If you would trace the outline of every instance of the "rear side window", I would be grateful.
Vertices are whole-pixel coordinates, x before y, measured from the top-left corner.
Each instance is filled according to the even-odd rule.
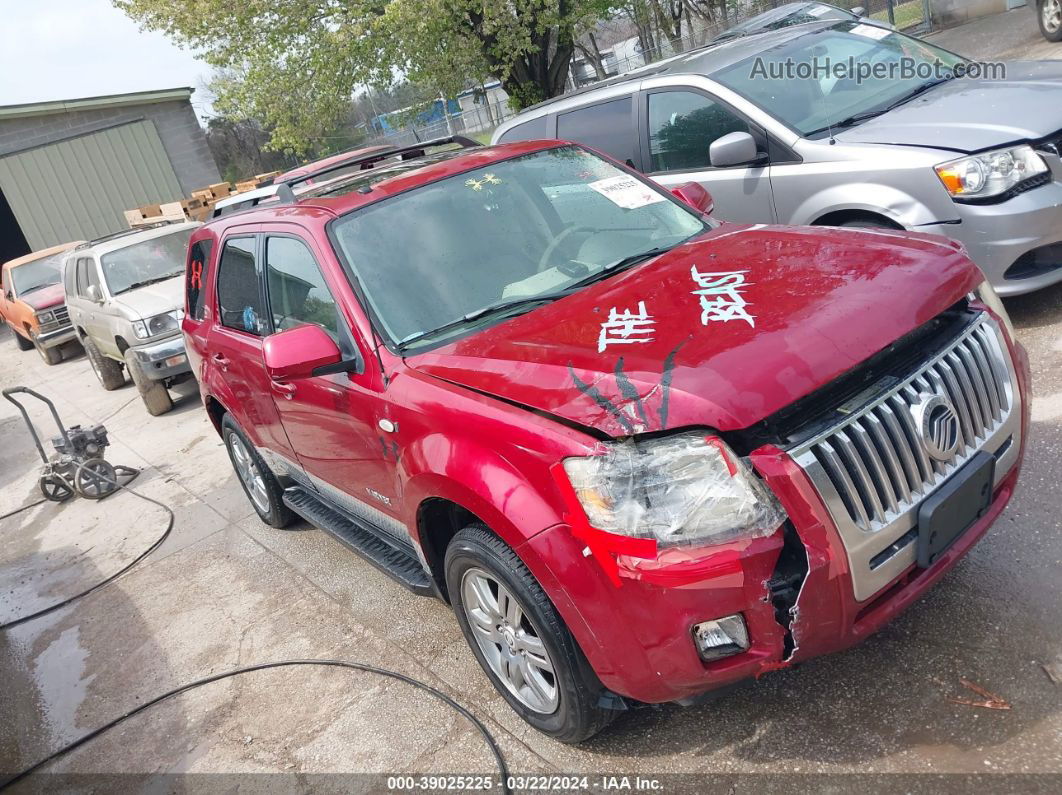
[[[648,98],[650,165],[650,172],[677,171],[710,167],[709,148],[711,143],[724,135],[734,132],[749,132],[749,125],[724,105],[697,93],[682,91],[667,91],[650,94]]]
[[[267,285],[274,330],[281,331],[308,323],[320,325],[338,342],[340,338],[336,303],[310,250],[303,242],[289,237],[268,237],[266,246]]]
[[[210,257],[212,253],[213,241],[208,239],[196,242],[190,247],[186,278],[186,313],[195,320],[202,320],[204,316],[205,296],[203,289],[207,282],[210,271]]]
[[[632,101],[630,96],[579,109],[557,116],[557,138],[581,143],[599,150],[628,165],[633,165],[635,146],[635,130],[631,117]]]
[[[547,117],[542,115],[515,126],[501,135],[498,140],[498,143],[507,143],[548,138],[547,125]]]
[[[255,237],[242,237],[226,240],[218,265],[217,286],[217,299],[221,324],[226,327],[258,336],[263,336],[265,316],[262,305],[260,286],[256,266]]]

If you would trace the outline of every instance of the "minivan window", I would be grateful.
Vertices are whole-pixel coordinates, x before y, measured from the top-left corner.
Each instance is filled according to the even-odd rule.
[[[270,307],[275,332],[310,323],[323,327],[338,343],[339,339],[338,317],[336,303],[312,253],[303,242],[289,237],[268,237],[266,244],[267,283]]]
[[[256,268],[255,237],[240,237],[227,240],[223,249],[218,267],[217,284],[217,299],[221,325],[258,336],[263,336],[266,316],[262,306],[259,277]]]
[[[547,125],[547,116],[543,115],[514,126],[499,137],[498,143],[507,143],[548,138]]]
[[[710,223],[655,184],[624,171],[581,147],[563,146],[529,154],[439,180],[354,211],[333,222],[331,229],[339,254],[363,292],[382,330],[396,346],[414,348],[454,337],[498,316],[494,312],[528,311],[628,266],[633,267],[646,252],[662,252],[710,228]]]
[[[857,123],[885,111],[933,84],[949,77],[962,58],[925,42],[893,31],[860,23],[842,22],[826,30],[793,39],[713,73],[711,77],[747,98],[804,136],[824,135],[831,129]],[[818,64],[807,78],[772,79],[792,68],[792,64]],[[845,73],[851,63],[855,66],[856,74]],[[928,72],[928,76],[918,76],[919,72]]]
[[[557,138],[581,143],[604,152],[622,162],[633,164],[634,148],[634,128],[631,115],[632,99],[629,96],[585,107],[557,116]]]
[[[698,93],[682,91],[667,91],[648,94],[650,166],[652,172],[678,171],[710,167],[709,146],[717,138],[733,132],[749,132],[749,125],[726,106]]]
[[[104,254],[100,258],[104,279],[111,295],[119,295],[125,292],[175,277],[183,273],[192,228],[185,228]]]

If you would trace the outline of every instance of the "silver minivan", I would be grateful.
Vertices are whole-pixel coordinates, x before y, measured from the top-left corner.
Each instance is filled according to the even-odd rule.
[[[1006,74],[955,76],[971,66],[960,57],[911,36],[859,22],[835,21],[804,24],[736,39],[683,54],[528,109],[497,128],[494,144],[548,137],[571,140],[594,147],[671,187],[695,180],[713,193],[717,216],[729,221],[893,228],[944,235],[961,241],[1002,296],[1038,290],[1062,278],[1062,61],[1005,63]]]

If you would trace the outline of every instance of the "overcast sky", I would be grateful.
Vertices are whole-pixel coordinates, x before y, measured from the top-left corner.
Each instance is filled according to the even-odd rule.
[[[111,5],[110,0],[0,0],[0,105],[16,104],[187,86],[198,89],[192,100],[200,116],[207,107],[202,84],[210,77],[210,67],[174,45],[161,34],[141,32],[135,23]]]

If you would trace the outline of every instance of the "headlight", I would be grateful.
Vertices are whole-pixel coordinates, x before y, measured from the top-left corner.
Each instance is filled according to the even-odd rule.
[[[1016,339],[1014,329],[1008,313],[1001,300],[990,283],[986,280],[975,291],[976,297],[989,309],[998,316],[1003,323],[1011,339]]]
[[[45,325],[51,323],[55,320],[55,316],[54,312],[50,310],[34,313],[39,325]]]
[[[960,199],[971,199],[988,198],[1002,194],[1029,178],[1048,171],[1048,167],[1041,157],[1028,144],[953,160],[936,166],[935,171],[951,196]]]
[[[719,543],[735,539],[771,535],[787,517],[772,494],[719,438],[699,434],[686,434],[653,440],[630,440],[611,445],[605,455],[564,459],[563,467],[593,528],[615,534],[656,540],[660,545]]]
[[[173,331],[179,329],[179,316],[177,310],[154,316],[145,320],[137,320],[132,322],[134,334],[139,339],[144,339]]]

